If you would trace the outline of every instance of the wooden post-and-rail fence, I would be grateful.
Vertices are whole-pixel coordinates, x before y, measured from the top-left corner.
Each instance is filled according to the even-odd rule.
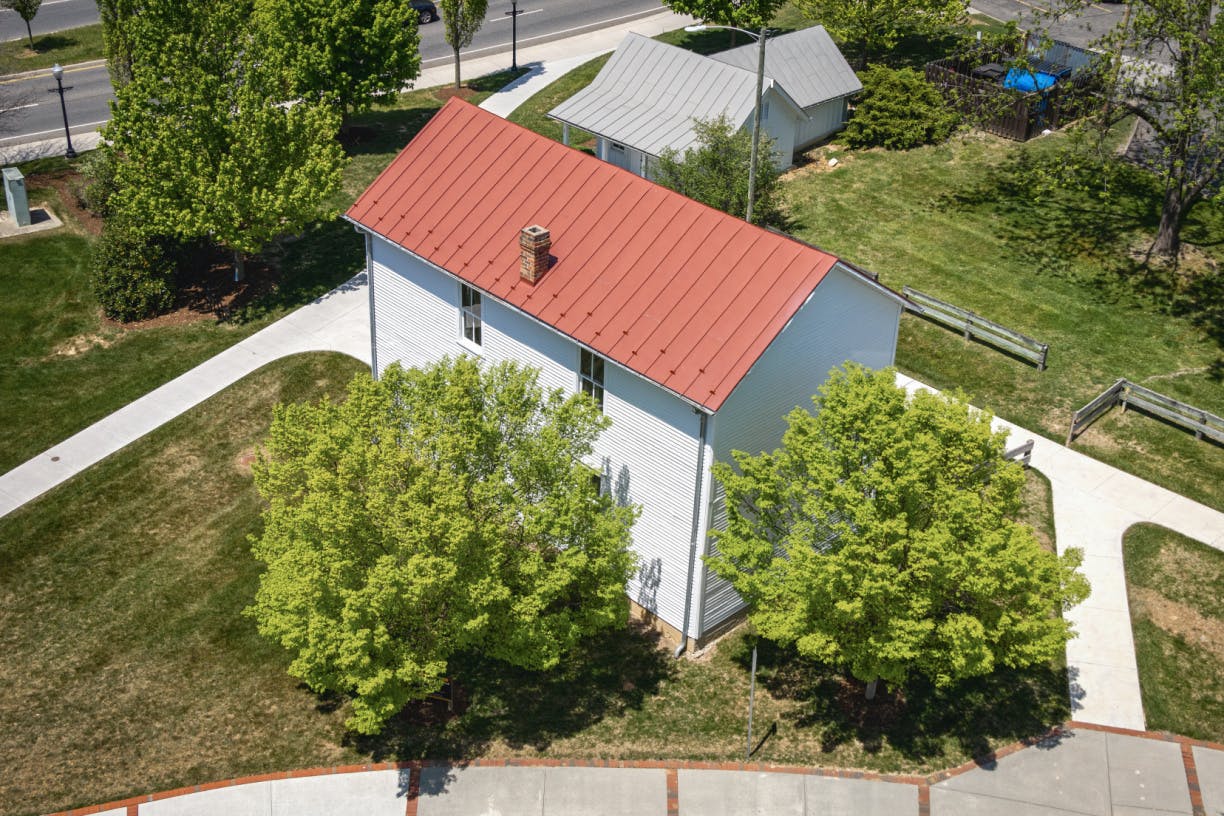
[[[911,310],[935,322],[961,331],[966,341],[975,338],[1036,364],[1039,371],[1046,368],[1049,346],[971,312],[913,289],[908,285],[903,288],[903,293],[907,300],[919,308]]]
[[[1115,405],[1121,405],[1124,412],[1129,407],[1136,408],[1193,432],[1200,441],[1204,436],[1224,445],[1224,419],[1206,411],[1176,400],[1122,378],[1116,382],[1082,408],[1074,412],[1065,444],[1069,446],[1084,429]]]

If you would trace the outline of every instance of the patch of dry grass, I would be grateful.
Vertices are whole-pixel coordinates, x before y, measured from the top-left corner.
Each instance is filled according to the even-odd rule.
[[[1141,523],[1129,529],[1124,537],[1124,560],[1142,696],[1148,727],[1215,741],[1224,739],[1224,553],[1164,528]]]

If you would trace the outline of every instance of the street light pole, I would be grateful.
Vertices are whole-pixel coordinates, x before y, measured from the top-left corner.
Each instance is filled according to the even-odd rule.
[[[517,71],[517,17],[519,13],[517,10],[517,0],[511,0],[512,10],[505,13],[512,17],[512,62],[511,71]]]
[[[758,38],[758,67],[751,154],[749,172],[748,195],[746,221],[752,223],[755,189],[755,182],[758,162],[759,142],[761,122],[763,85],[765,66],[765,47],[767,30],[763,26]]]
[[[769,30],[763,26],[759,34],[732,26],[725,26],[700,24],[684,27],[687,32],[699,32],[711,29],[725,29],[742,33],[758,41],[758,61],[756,95],[754,109],[751,153],[750,157],[746,220],[751,223],[753,214],[761,123],[763,87],[765,67],[765,43]]]
[[[63,69],[57,62],[51,70],[57,84],[64,124],[67,147],[65,155],[66,159],[72,159],[76,158],[77,154],[72,145],[64,95],[64,88],[62,83]]]

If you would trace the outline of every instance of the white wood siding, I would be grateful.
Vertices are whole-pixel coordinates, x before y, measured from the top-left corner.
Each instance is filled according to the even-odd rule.
[[[801,150],[841,129],[845,125],[847,105],[844,97],[827,101],[805,110],[808,116],[800,125],[796,133],[795,150]]]
[[[715,415],[713,445],[715,460],[731,462],[733,449],[755,454],[776,450],[786,427],[785,416],[797,406],[812,410],[811,399],[832,369],[852,360],[875,369],[893,365],[901,307],[898,302],[859,279],[856,274],[834,267]],[[742,608],[743,604],[729,584],[707,570],[700,631],[704,633]],[[725,527],[726,515],[721,488],[714,483],[710,511],[711,529]],[[707,546],[712,552],[716,549],[712,539]]]
[[[801,125],[800,119],[796,117],[792,105],[782,99],[774,89],[766,88],[762,101],[768,106],[768,116],[762,111],[762,130],[770,136],[774,143],[773,147],[775,164],[779,170],[784,170],[793,165],[793,158],[796,147],[797,132]],[[743,127],[751,134],[754,114],[750,113]]]
[[[626,145],[620,145],[624,150],[618,150],[613,147],[614,143],[602,137],[597,137],[596,156],[601,159],[640,176],[645,176],[648,165],[648,157],[641,151]]]
[[[610,361],[605,366],[604,410],[614,423],[598,440],[592,466],[603,471],[606,486],[619,500],[640,505],[641,513],[633,531],[634,548],[639,558],[639,571],[627,588],[628,596],[676,628],[682,628],[697,472],[699,417],[689,404]],[[492,362],[514,360],[538,369],[540,385],[572,393],[577,390],[580,345],[487,294],[482,297],[482,347],[477,351],[462,340],[458,307],[460,282],[383,239],[374,236],[370,283],[373,291],[375,344],[380,370],[397,359],[407,366],[426,365],[446,355],[478,353],[481,358]]]

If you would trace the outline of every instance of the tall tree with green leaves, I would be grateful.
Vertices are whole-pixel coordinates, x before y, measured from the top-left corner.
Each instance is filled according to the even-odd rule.
[[[485,368],[469,356],[444,360],[423,370],[389,366],[376,381],[366,374],[353,379],[345,402],[279,406],[254,474],[267,505],[262,534],[252,542],[255,557],[267,566],[249,613],[262,633],[292,654],[290,672],[313,688],[352,694],[352,729],[373,734],[408,702],[440,690],[453,654],[473,650],[534,671],[553,668],[573,646],[597,631],[625,624],[628,610],[624,589],[635,562],[629,547],[635,508],[618,506],[592,485],[591,470],[582,464],[608,420],[589,397],[540,389],[534,371],[506,363]]]
[[[244,255],[259,252],[275,236],[300,230],[305,224],[328,214],[326,202],[339,181],[344,154],[333,136],[339,129],[339,113],[327,100],[307,100],[285,105],[282,77],[274,72],[275,61],[262,59],[258,38],[250,33],[248,4],[239,0],[144,0],[141,12],[128,21],[132,60],[132,81],[117,90],[112,119],[103,131],[119,158],[112,205],[154,233],[185,238],[209,238],[234,252],[236,281],[243,277]]]
[[[688,14],[712,25],[732,26],[757,32],[769,23],[780,8],[785,4],[786,0],[664,0],[666,5],[678,14]],[[732,32],[732,43],[734,43],[734,32]]]
[[[96,0],[102,29],[105,55],[113,87],[117,88],[131,81],[132,61],[129,29],[130,21],[138,14],[142,5],[142,0]]]
[[[748,180],[752,144],[751,129],[735,127],[724,115],[709,121],[694,120],[697,143],[682,155],[670,148],[664,150],[658,160],[653,176],[656,182],[688,197],[742,219],[747,213]],[[753,223],[782,227],[785,221],[780,202],[780,174],[774,161],[773,144],[766,133],[760,135],[758,166],[755,182]]]
[[[796,646],[799,654],[843,669],[867,684],[870,698],[879,680],[899,686],[917,674],[944,685],[1006,667],[1018,668],[1046,662],[1058,655],[1074,632],[1059,614],[1087,597],[1088,583],[1076,570],[1083,555],[1073,549],[1060,557],[1040,547],[1031,529],[1015,521],[1024,477],[1020,465],[1003,459],[1005,433],[992,431],[990,414],[973,410],[962,397],[920,392],[910,396],[895,384],[893,370],[872,371],[852,365],[834,372],[814,400],[815,414],[795,408],[778,451],[754,456],[736,451],[734,465],[716,463],[715,475],[725,492],[728,525],[717,536],[718,554],[708,560],[713,571],[730,581],[749,606],[751,619],[765,637]]]
[[[469,46],[484,21],[488,5],[487,0],[438,0],[437,4],[442,19],[443,31],[446,41],[454,50],[455,88],[460,89],[460,50]]]
[[[380,103],[392,104],[398,97],[398,92],[420,74],[418,14],[409,0],[255,0],[255,25],[264,41],[261,47],[287,78],[286,98],[334,102],[345,118]]]
[[[1175,260],[1180,252],[1182,227],[1192,209],[1207,199],[1218,198],[1224,176],[1224,18],[1216,0],[1131,0],[1124,22],[1093,44],[1115,63],[1106,73],[1111,79],[1110,103],[1099,118],[1104,135],[1122,118],[1136,115],[1155,135],[1151,149],[1138,151],[1140,160],[1156,173],[1162,188],[1160,220],[1150,252]]]
[[[31,49],[35,48],[33,39],[31,24],[37,13],[41,5],[42,0],[0,0],[0,8],[6,8],[14,11],[20,16],[27,26],[27,32],[29,43]]]
[[[795,4],[804,16],[815,23],[823,25],[838,43],[857,57],[858,68],[862,69],[894,47],[905,36],[912,33],[932,32],[962,21],[968,13],[968,0],[795,0]]]

